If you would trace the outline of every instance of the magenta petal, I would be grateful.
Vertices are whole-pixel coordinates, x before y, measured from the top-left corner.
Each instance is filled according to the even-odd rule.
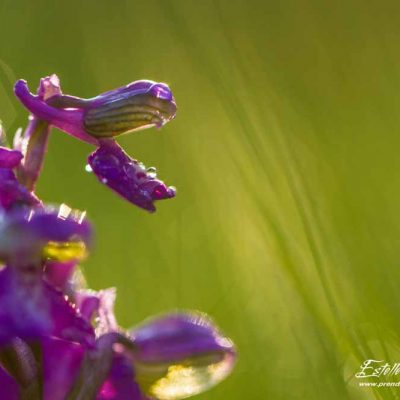
[[[24,340],[36,340],[50,335],[56,337],[81,343],[92,346],[94,341],[94,333],[90,324],[79,315],[73,304],[69,303],[62,293],[43,281],[40,277],[25,275],[16,269],[7,267],[0,271],[0,344],[5,344],[17,336]]]
[[[44,293],[49,302],[49,318],[52,323],[52,327],[51,334],[56,337],[81,343],[86,345],[92,347],[94,343],[94,332],[89,322],[81,316],[75,304],[69,302],[62,292],[43,282],[44,288]]]
[[[221,334],[210,320],[202,314],[198,313],[177,313],[167,315],[152,319],[135,329],[131,332],[137,353],[137,358],[141,361],[147,363],[156,363],[171,362],[188,358],[192,358],[204,354],[214,354],[235,353],[234,347],[232,342]]]
[[[9,169],[4,168],[0,168],[0,207],[7,209],[11,208],[15,203],[25,204],[31,206],[40,204],[40,202],[34,194],[30,192],[23,186],[18,182],[13,171]]]
[[[15,94],[24,106],[33,114],[38,118],[48,122],[51,125],[83,141],[97,145],[99,141],[86,133],[83,126],[83,110],[79,109],[60,109],[50,106],[43,100],[39,96],[35,96],[29,92],[26,81],[20,79],[15,85]]]
[[[18,400],[20,399],[19,392],[19,387],[15,380],[2,368],[0,366],[0,390],[1,398],[5,400]]]
[[[60,84],[60,81],[57,75],[53,74],[52,75],[41,79],[40,82],[39,89],[38,87],[37,93],[39,98],[46,101],[51,98],[55,96],[59,96],[62,95]]]
[[[82,290],[75,293],[75,302],[81,314],[86,320],[90,321],[94,318],[96,318],[96,335],[99,336],[110,332],[117,331],[119,328],[114,315],[114,306],[116,295],[115,288],[108,288],[100,291],[86,290]]]
[[[113,360],[112,368],[97,397],[96,400],[144,400],[138,386],[134,381],[134,375],[131,362],[128,358],[124,357],[124,355],[116,353]]]
[[[28,281],[26,284],[13,268],[7,267],[0,271],[0,345],[6,344],[17,336],[25,340],[37,339],[51,332],[52,328],[52,324],[49,312],[49,305],[47,300],[44,295],[41,285],[30,285]]]
[[[88,321],[92,320],[98,312],[100,304],[100,299],[97,292],[89,290],[85,290],[75,293],[75,301],[76,305],[80,312],[83,318],[84,318]]]
[[[111,140],[101,141],[101,146],[93,153],[89,156],[88,161],[91,168],[100,181],[130,202],[148,211],[153,212],[155,211],[154,201],[164,199],[175,197],[175,189],[172,187],[168,187],[160,180],[155,177],[155,173],[151,170],[147,170],[142,164],[128,156],[117,143]]]
[[[20,151],[16,150],[9,149],[5,147],[0,147],[0,168],[4,168],[11,169],[17,167],[23,157],[22,153]]]
[[[128,85],[102,94],[86,101],[84,107],[84,126],[87,132],[95,137],[102,138],[109,138],[151,127],[153,126],[160,127],[170,121],[175,117],[177,109],[172,93],[168,86],[163,83],[158,83],[151,81],[137,81]]]
[[[77,216],[70,212],[66,215],[62,215],[62,209],[66,207],[61,206],[60,208],[52,209],[38,209],[30,211],[28,220],[23,217],[20,219],[20,223],[24,224],[26,228],[34,231],[39,238],[48,241],[59,241],[82,240],[87,244],[89,244],[91,236],[91,228],[89,222],[84,218],[84,214],[80,213]]]
[[[91,233],[91,228],[89,222],[85,217],[85,213],[74,211],[65,205],[58,207],[45,207],[27,208],[10,211],[4,218],[0,219],[0,227],[4,230],[6,227],[13,231],[30,232],[39,240],[46,241],[60,241],[81,240],[88,244],[90,243]]]
[[[182,399],[202,392],[216,385],[230,374],[235,362],[235,351],[233,343],[227,338],[223,336],[209,318],[202,314],[194,312],[190,313],[177,313],[161,316],[148,321],[131,332],[133,344],[131,352],[137,381],[144,392],[156,398],[167,399]]]
[[[4,238],[0,242],[0,257],[4,260],[11,260],[14,265],[22,260],[21,254],[25,255],[25,259],[29,256],[32,263],[34,256],[37,260],[43,257],[52,257],[57,254],[51,248],[58,245],[76,243],[84,249],[90,245],[91,232],[91,228],[83,213],[71,210],[68,206],[63,205],[58,208],[42,208],[38,207],[34,208],[22,208],[11,210],[6,214],[0,214],[0,235]],[[81,254],[77,254],[78,259]],[[47,246],[51,241],[51,245]]]
[[[47,338],[41,341],[44,383],[43,383],[44,400],[64,400],[78,375],[81,366],[84,353],[84,347],[79,344],[54,338]]]
[[[66,289],[67,285],[73,274],[74,270],[76,266],[76,262],[75,260],[67,262],[62,262],[47,260],[45,267],[44,274],[46,281],[52,285],[52,286],[62,290]]]
[[[99,303],[98,312],[98,321],[96,331],[97,336],[103,335],[110,332],[116,331],[119,329],[114,313],[114,308],[116,296],[116,292],[115,288],[108,288],[98,292]]]
[[[125,98],[130,98],[139,95],[150,93],[156,97],[169,101],[174,101],[172,93],[170,89],[167,84],[163,83],[159,83],[149,80],[138,80],[131,83],[125,86],[105,92],[91,99],[90,100],[90,107],[95,107],[103,104],[107,102],[111,102]]]

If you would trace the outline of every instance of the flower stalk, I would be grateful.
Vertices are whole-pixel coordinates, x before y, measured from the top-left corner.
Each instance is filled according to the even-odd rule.
[[[13,148],[7,148],[4,131],[0,130],[0,392],[5,400],[123,400],[179,400],[199,393],[217,384],[233,370],[236,352],[232,341],[224,337],[209,318],[197,312],[169,313],[150,320],[127,332],[119,326],[114,315],[115,288],[94,292],[83,287],[78,264],[86,258],[91,248],[92,230],[85,213],[74,210],[66,205],[48,206],[35,195],[36,182],[40,176],[52,128],[57,128],[77,139],[92,144],[97,148],[88,156],[88,167],[101,183],[132,204],[150,212],[155,212],[155,201],[175,197],[175,189],[157,178],[155,168],[148,168],[125,153],[114,139],[122,134],[150,127],[161,127],[176,116],[176,103],[167,84],[144,80],[86,99],[63,94],[57,77],[53,75],[41,80],[36,96],[30,93],[26,82],[20,79],[15,86],[15,94],[30,112],[29,122],[25,131],[15,136]]]

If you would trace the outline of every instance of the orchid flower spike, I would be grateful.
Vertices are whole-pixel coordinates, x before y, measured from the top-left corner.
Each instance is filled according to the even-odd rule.
[[[158,83],[148,80],[141,80],[133,82],[123,87],[103,93],[93,98],[85,99],[60,94],[52,97],[46,101],[30,92],[26,81],[20,79],[15,86],[15,94],[21,102],[32,114],[65,132],[79,139],[98,146],[98,139],[115,137],[122,134],[135,131],[153,126],[160,127],[175,117],[176,111],[176,104],[169,87],[164,83]]]
[[[1,399],[90,400],[179,400],[202,392],[214,386],[230,374],[235,364],[236,352],[233,342],[223,334],[207,316],[198,312],[174,312],[155,317],[128,331],[119,326],[114,314],[115,288],[110,288],[97,292],[86,288],[83,275],[78,264],[86,259],[91,245],[92,229],[84,213],[64,205],[51,207],[35,196],[35,184],[41,172],[52,125],[79,139],[94,144],[97,148],[88,158],[87,171],[91,171],[102,183],[133,204],[151,212],[155,211],[154,201],[174,197],[175,189],[157,178],[155,168],[147,168],[140,162],[132,158],[114,141],[114,137],[127,132],[153,126],[160,127],[175,116],[176,104],[167,85],[150,81],[140,81],[86,100],[62,94],[59,80],[55,74],[41,80],[36,96],[30,93],[25,81],[18,81],[15,87],[16,95],[31,113],[26,130],[14,137],[14,148],[6,147],[5,134],[0,125],[0,385]]]

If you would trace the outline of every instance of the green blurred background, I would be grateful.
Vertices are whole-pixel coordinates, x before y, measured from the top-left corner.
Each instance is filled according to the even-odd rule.
[[[120,324],[129,328],[149,315],[176,308],[199,309],[209,313],[236,343],[241,357],[233,375],[224,383],[197,399],[261,400],[268,399],[400,399],[400,388],[361,389],[352,377],[366,357],[400,363],[399,337],[400,281],[400,2],[392,0],[129,0],[102,1],[0,0],[0,114],[10,134],[26,123],[27,114],[11,95],[14,80],[25,77],[33,90],[40,78],[54,72],[60,76],[64,92],[86,98],[141,78],[169,82],[179,106],[177,119],[159,131],[149,130],[122,137],[118,141],[133,157],[158,168],[161,179],[178,187],[178,198],[158,203],[158,212],[152,216],[124,202],[83,170],[90,147],[56,131],[53,135],[38,193],[43,199],[87,210],[96,228],[96,245],[84,268],[90,288],[118,287],[117,314]]]

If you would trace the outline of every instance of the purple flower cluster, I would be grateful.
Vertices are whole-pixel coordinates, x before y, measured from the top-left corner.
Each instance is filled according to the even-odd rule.
[[[5,133],[0,130],[0,399],[88,400],[149,399],[169,400],[186,398],[210,388],[228,375],[234,366],[235,350],[232,342],[223,336],[208,317],[198,312],[175,312],[155,317],[128,331],[124,331],[117,323],[113,311],[116,290],[108,289],[96,292],[84,288],[78,265],[87,255],[91,245],[91,227],[83,212],[72,209],[66,205],[52,206],[43,203],[34,193],[43,162],[51,129],[55,127],[98,148],[88,157],[88,167],[102,183],[133,204],[151,212],[155,212],[154,201],[175,197],[175,190],[156,178],[155,171],[128,156],[113,138],[124,133],[153,126],[160,127],[175,117],[176,105],[171,92],[166,84],[149,81],[136,81],[124,87],[104,93],[92,99],[82,99],[62,94],[58,78],[54,75],[42,79],[36,95],[30,93],[24,80],[15,84],[15,94],[31,113],[26,131],[15,134],[13,149],[6,146]]]

